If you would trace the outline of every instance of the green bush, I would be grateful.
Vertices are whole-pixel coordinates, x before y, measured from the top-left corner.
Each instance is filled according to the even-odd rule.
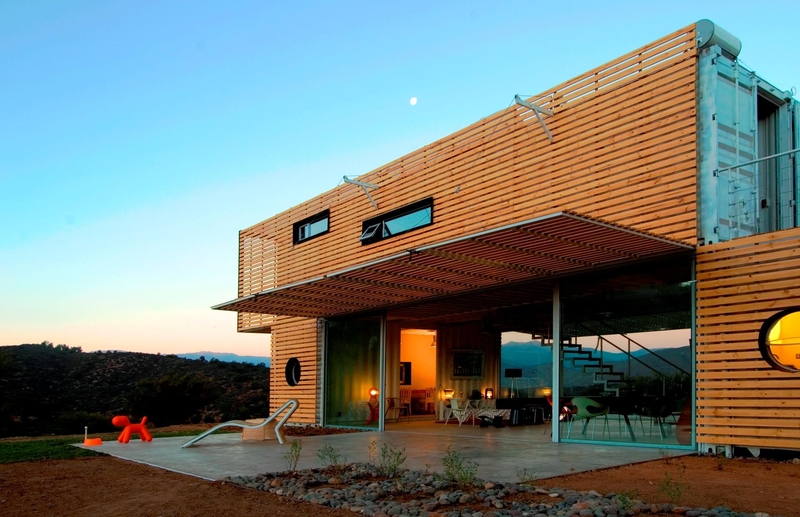
[[[128,411],[136,417],[148,416],[148,420],[158,426],[188,423],[192,415],[219,396],[220,391],[216,384],[205,377],[196,373],[180,375],[172,373],[155,380],[142,380],[138,382],[136,387],[128,396]]]
[[[80,411],[74,411],[57,415],[53,419],[52,423],[49,427],[54,434],[80,434],[84,433],[84,428],[88,427],[89,433],[112,432],[118,429],[111,422],[113,416],[101,413]]]

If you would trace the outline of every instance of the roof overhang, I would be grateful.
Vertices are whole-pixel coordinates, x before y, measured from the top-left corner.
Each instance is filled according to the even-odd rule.
[[[270,289],[217,305],[213,309],[313,318],[326,318],[375,310],[382,310],[494,288],[584,272],[593,269],[652,259],[695,249],[691,245],[566,212],[565,211],[443,242],[411,249],[401,253],[325,275]]]

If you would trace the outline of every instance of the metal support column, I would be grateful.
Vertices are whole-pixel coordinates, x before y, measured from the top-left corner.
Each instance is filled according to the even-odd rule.
[[[560,409],[562,405],[560,401],[561,387],[560,374],[561,322],[560,299],[560,291],[559,284],[556,280],[553,287],[552,330],[552,397],[553,401],[551,421],[552,429],[552,442],[560,442],[559,432],[560,428]]]
[[[386,355],[386,344],[387,320],[385,311],[381,316],[380,336],[379,371],[379,381],[378,386],[380,387],[379,400],[379,409],[378,428],[379,432],[385,431],[386,399]]]

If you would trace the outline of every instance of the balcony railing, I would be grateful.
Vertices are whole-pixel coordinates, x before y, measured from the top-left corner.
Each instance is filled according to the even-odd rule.
[[[797,205],[800,192],[800,171],[798,167],[800,149],[797,149],[716,170],[720,184],[720,197],[728,196],[725,200],[720,199],[719,230],[721,240],[725,240],[800,226],[800,212]]]

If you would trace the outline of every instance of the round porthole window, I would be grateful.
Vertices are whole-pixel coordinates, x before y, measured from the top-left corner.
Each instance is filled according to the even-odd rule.
[[[287,383],[291,386],[296,386],[299,384],[301,376],[301,367],[300,362],[297,358],[293,357],[287,361],[285,369],[285,375]]]
[[[792,308],[778,313],[766,320],[762,326],[759,335],[759,348],[763,357],[772,367],[782,371],[794,373],[800,372],[800,308]]]

